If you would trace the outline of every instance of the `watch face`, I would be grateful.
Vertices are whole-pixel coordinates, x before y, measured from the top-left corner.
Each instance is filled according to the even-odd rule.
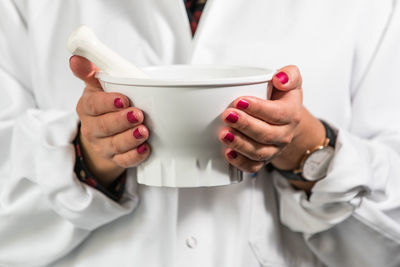
[[[305,179],[311,181],[315,181],[321,179],[326,176],[329,165],[334,155],[334,150],[331,146],[326,146],[311,153],[305,161],[303,166],[302,175]]]

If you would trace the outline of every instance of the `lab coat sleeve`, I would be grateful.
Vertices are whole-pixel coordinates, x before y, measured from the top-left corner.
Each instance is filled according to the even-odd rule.
[[[335,156],[329,168],[327,177],[316,183],[309,198],[301,191],[294,190],[279,174],[275,173],[275,184],[279,194],[280,212],[281,221],[294,231],[303,233],[307,243],[317,256],[329,266],[399,266],[400,260],[400,127],[399,119],[400,113],[400,84],[399,80],[400,70],[400,1],[393,1],[393,8],[374,53],[370,59],[364,75],[352,92],[352,122],[350,127],[337,127],[338,133]],[[367,35],[363,41],[369,42]]]
[[[96,190],[78,181],[74,173],[75,154],[72,141],[77,132],[78,120],[74,110],[40,109],[36,105],[35,94],[30,87],[32,80],[28,71],[33,63],[30,58],[29,41],[28,28],[21,13],[12,1],[2,0],[0,4],[0,173],[0,266],[43,266],[63,256],[84,240],[92,230],[132,211],[137,203],[137,198],[131,172],[128,172],[126,190],[120,203],[115,202]]]

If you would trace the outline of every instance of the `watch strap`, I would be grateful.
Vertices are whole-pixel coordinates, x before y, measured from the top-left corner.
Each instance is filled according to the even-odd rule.
[[[325,129],[326,134],[326,138],[330,139],[329,140],[328,146],[335,148],[336,140],[337,133],[324,121],[320,119],[320,121],[323,125]],[[301,173],[296,173],[292,170],[282,170],[278,168],[274,167],[276,171],[277,171],[286,178],[290,180],[303,181],[307,181],[309,180],[304,179]]]
[[[302,181],[308,181],[302,177],[301,173],[295,173],[291,170],[282,170],[275,167],[276,172],[277,171],[283,176],[287,179],[291,180]]]
[[[337,135],[335,131],[323,120],[320,120],[320,121],[323,125],[325,129],[326,134],[326,138],[330,139],[328,145],[334,148],[335,148]]]

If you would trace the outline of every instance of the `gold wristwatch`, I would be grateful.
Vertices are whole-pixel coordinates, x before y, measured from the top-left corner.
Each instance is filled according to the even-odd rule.
[[[335,151],[336,136],[337,136],[336,132],[324,121],[320,120],[324,127],[326,132],[326,137],[324,143],[312,149],[306,151],[306,152],[302,158],[299,167],[294,170],[282,170],[275,168],[276,170],[286,178],[290,180],[305,181],[317,181],[323,178],[327,175],[328,168],[332,159],[333,159]]]

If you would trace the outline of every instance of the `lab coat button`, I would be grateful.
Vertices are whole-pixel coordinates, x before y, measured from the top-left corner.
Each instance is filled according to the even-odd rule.
[[[196,238],[192,237],[194,236],[190,236],[186,238],[186,243],[187,247],[188,247],[193,249],[197,247],[197,242]]]

